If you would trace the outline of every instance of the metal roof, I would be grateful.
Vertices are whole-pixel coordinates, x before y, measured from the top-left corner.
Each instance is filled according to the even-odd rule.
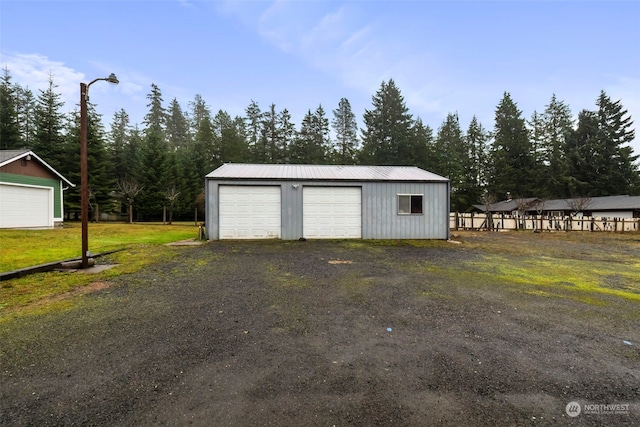
[[[335,181],[396,181],[419,182],[449,182],[446,178],[416,167],[402,166],[366,166],[344,165],[310,165],[288,164],[235,164],[229,163],[221,166],[210,173],[205,177],[211,179],[242,179],[275,180],[312,180]]]

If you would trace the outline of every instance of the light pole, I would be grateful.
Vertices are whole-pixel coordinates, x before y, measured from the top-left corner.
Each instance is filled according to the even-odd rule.
[[[119,83],[117,78],[112,72],[108,77],[95,79],[88,84],[80,83],[80,135],[81,187],[81,210],[82,232],[82,255],[81,268],[84,269],[88,267],[88,187],[88,166],[87,143],[87,104],[89,87],[97,81],[103,80],[115,84]]]

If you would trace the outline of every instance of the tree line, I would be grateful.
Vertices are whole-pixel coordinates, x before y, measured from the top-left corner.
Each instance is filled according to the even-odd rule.
[[[124,108],[115,112],[107,130],[93,104],[88,103],[88,136],[90,204],[93,212],[125,212],[128,208],[133,220],[156,220],[165,209],[172,218],[193,218],[194,210],[204,211],[204,176],[224,163],[264,163],[394,165],[417,166],[448,178],[451,182],[451,210],[466,211],[474,204],[514,197],[535,197],[543,199],[627,194],[640,195],[640,173],[638,159],[629,143],[635,138],[632,119],[619,101],[614,101],[602,90],[597,98],[594,110],[580,110],[575,121],[568,105],[553,95],[543,111],[534,113],[527,120],[509,93],[505,92],[495,110],[495,120],[491,129],[485,128],[474,116],[464,130],[456,113],[449,113],[436,130],[411,114],[396,83],[392,79],[383,82],[372,98],[372,105],[362,116],[364,127],[360,129],[348,99],[342,98],[329,115],[321,105],[307,111],[298,127],[287,109],[278,110],[273,103],[264,110],[252,100],[242,115],[233,117],[221,109],[215,113],[200,95],[196,95],[185,110],[175,98],[165,105],[160,87],[152,83],[148,98],[148,109],[142,124],[133,124]],[[15,82],[6,67],[0,82],[0,149],[30,148],[73,183],[80,183],[80,115],[78,109],[62,114],[63,102],[51,75],[47,86],[36,94]],[[66,191],[65,212],[71,216],[80,210],[80,186]]]

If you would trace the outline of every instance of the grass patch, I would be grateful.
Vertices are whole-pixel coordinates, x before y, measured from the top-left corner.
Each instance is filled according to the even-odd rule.
[[[605,233],[563,233],[539,235],[515,232],[509,233],[488,234],[478,238],[467,236],[467,245],[479,250],[482,256],[455,266],[440,267],[431,265],[423,266],[424,271],[443,276],[451,283],[498,286],[509,286],[513,289],[529,295],[566,298],[597,306],[606,305],[609,297],[621,298],[633,303],[640,302],[640,269],[637,262],[637,256],[639,249],[637,235]]]
[[[81,223],[70,223],[60,228],[40,230],[22,230],[0,229],[0,271],[5,272],[41,264],[77,257],[81,256]],[[192,223],[184,224],[163,225],[155,223],[144,224],[98,223],[91,223],[88,230],[89,248],[91,252],[98,253],[126,247],[137,244],[160,245],[166,243],[197,237],[198,229]]]

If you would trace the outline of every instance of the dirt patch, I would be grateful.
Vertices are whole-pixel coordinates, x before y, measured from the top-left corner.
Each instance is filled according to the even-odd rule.
[[[64,293],[53,296],[43,298],[27,305],[28,308],[39,307],[47,305],[52,303],[70,299],[76,297],[89,294],[95,292],[105,289],[113,285],[113,282],[97,281],[84,286],[78,287]]]
[[[582,260],[601,259],[613,246],[554,237],[540,239],[513,233],[456,235],[461,244],[401,242],[217,242],[182,250],[175,260],[93,286],[76,310],[20,319],[0,327],[0,425],[280,425],[303,426],[544,425],[640,425],[640,318],[636,301],[606,294],[599,306],[572,299],[576,287],[558,286],[565,295],[524,283],[516,284],[473,270],[479,261],[499,255],[518,263],[537,246],[547,258],[582,256]],[[630,405],[625,415],[585,414],[571,418],[564,409],[572,400],[587,405]],[[619,288],[639,267],[629,266],[614,279]],[[626,241],[617,243],[621,255],[635,253]],[[332,266],[330,260],[348,260],[352,262]]]

